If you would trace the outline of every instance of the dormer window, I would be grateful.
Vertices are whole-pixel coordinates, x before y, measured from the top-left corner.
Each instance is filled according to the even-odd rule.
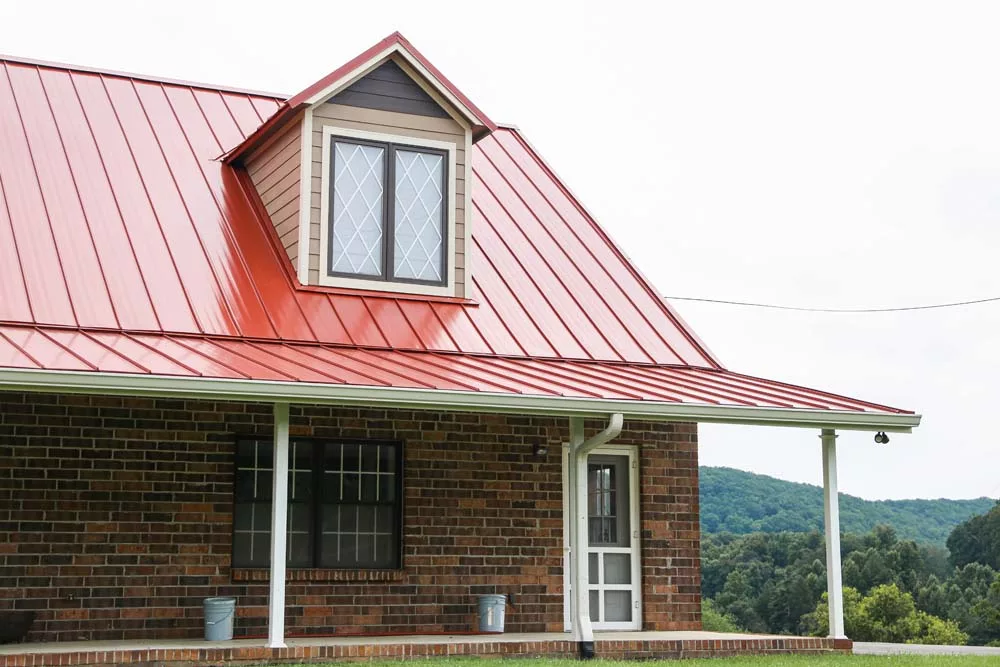
[[[321,210],[323,246],[321,250],[321,284],[384,290],[392,284],[406,285],[406,290],[447,294],[449,287],[449,260],[454,243],[454,181],[456,144],[401,135],[393,135],[326,126],[323,131]]]
[[[390,142],[378,142],[332,135],[329,148],[330,184],[328,188],[328,223],[330,228],[327,275],[387,281],[411,282],[432,285],[445,285],[447,273],[447,173],[448,151]]]
[[[333,291],[382,292],[471,301],[474,213],[471,200],[474,183],[471,161],[474,144],[497,127],[397,33],[363,54],[348,67],[340,68],[289,99],[254,134],[224,156],[225,162],[243,164],[299,283],[305,289],[328,288]]]

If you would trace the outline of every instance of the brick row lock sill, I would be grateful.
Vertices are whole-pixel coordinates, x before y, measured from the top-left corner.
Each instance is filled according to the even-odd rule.
[[[402,581],[406,579],[407,574],[405,570],[360,570],[298,568],[287,569],[285,578],[287,582],[305,581],[309,582],[318,581],[349,582],[362,581]],[[265,568],[232,568],[231,573],[231,581],[250,582],[268,582],[270,578],[270,570]]]

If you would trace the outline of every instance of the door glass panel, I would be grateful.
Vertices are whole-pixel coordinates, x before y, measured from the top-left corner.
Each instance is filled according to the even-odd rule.
[[[599,592],[593,589],[589,594],[590,617],[592,622],[597,622],[602,620],[599,615],[600,611]]]
[[[608,584],[631,584],[631,554],[607,553],[604,556],[604,578],[603,583]]]
[[[588,538],[591,546],[613,546],[628,547],[630,543],[628,516],[629,501],[628,478],[628,456],[591,456],[588,465]]]
[[[588,582],[592,584],[596,584],[600,583],[599,578],[599,555],[596,553],[590,553],[588,556],[589,565],[588,574]]]
[[[605,612],[603,620],[607,622],[628,622],[632,620],[632,592],[629,590],[606,590],[604,593],[604,610]]]

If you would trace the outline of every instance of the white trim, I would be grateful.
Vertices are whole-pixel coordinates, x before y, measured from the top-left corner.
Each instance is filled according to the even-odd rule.
[[[457,145],[453,143],[404,135],[365,131],[324,125],[322,135],[321,178],[320,249],[319,284],[323,286],[362,289],[377,291],[445,296],[455,296],[456,183]],[[447,151],[448,159],[447,246],[445,250],[447,266],[447,282],[445,286],[425,285],[402,282],[356,279],[327,275],[328,262],[329,226],[330,151],[331,139],[335,136],[431,148]],[[387,183],[386,188],[394,186]]]
[[[631,553],[631,585],[614,586],[616,589],[633,591],[633,615],[631,622],[601,622],[591,618],[594,631],[624,630],[629,631],[641,630],[643,609],[642,595],[643,585],[641,563],[641,544],[640,471],[637,466],[639,459],[638,445],[608,444],[588,452],[586,456],[594,455],[627,456],[628,462],[631,542],[629,547],[599,549],[606,553]],[[564,571],[563,580],[564,594],[563,609],[564,631],[570,632],[572,628],[571,616],[572,580],[569,564],[570,558],[569,533],[570,517],[569,444],[564,444],[562,452],[563,469],[562,480]],[[581,560],[589,568],[589,547],[587,557]]]
[[[306,104],[313,105],[322,103],[373,70],[393,54],[398,54],[422,77],[434,86],[435,90],[451,104],[466,120],[475,124],[482,124],[481,118],[455,96],[413,56],[400,43],[394,43],[306,100]]]
[[[312,108],[306,108],[300,125],[301,137],[300,151],[299,226],[299,245],[297,274],[300,284],[309,285],[309,259],[311,250],[310,243],[311,213],[312,167],[312,145],[313,123]]]
[[[345,404],[453,411],[489,412],[562,416],[599,416],[603,419],[610,413],[622,413],[629,419],[813,428],[834,428],[869,431],[909,432],[920,423],[921,415],[873,413],[672,403],[668,402],[547,396],[487,392],[309,383],[303,382],[147,375],[85,371],[67,371],[0,368],[0,390],[22,390],[54,393],[99,393],[119,395],[200,398],[242,401],[283,401],[311,404]]]
[[[467,129],[465,141],[464,186],[464,232],[463,241],[464,279],[463,284],[464,292],[461,296],[467,299],[472,298],[472,257],[474,252],[473,233],[473,221],[475,213],[475,208],[473,204],[473,184],[475,180],[472,169],[473,144],[471,131]]]
[[[268,617],[268,648],[285,648],[284,628],[287,538],[289,443],[289,404],[278,402],[273,405],[274,422],[273,427],[274,437],[271,518]]]
[[[824,487],[824,522],[827,574],[829,637],[836,638],[845,638],[840,535],[839,502],[837,468],[836,441],[837,435],[833,429],[823,429],[820,436],[822,445],[822,462]]]

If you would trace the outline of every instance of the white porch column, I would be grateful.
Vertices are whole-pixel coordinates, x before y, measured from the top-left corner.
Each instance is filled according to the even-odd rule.
[[[584,441],[584,427],[582,418],[570,418],[569,478],[570,482],[570,527],[571,580],[573,591],[571,598],[571,619],[573,640],[579,643],[593,642],[593,630],[589,613],[587,549],[586,545],[588,532],[587,521],[587,493],[586,454],[580,451]]]
[[[844,627],[839,508],[836,449],[836,435],[834,429],[823,429],[821,433],[823,464],[825,540],[826,548],[827,583],[829,606],[829,636],[835,638],[845,638]]]
[[[287,490],[289,438],[289,403],[274,403],[274,447],[271,534],[270,576],[268,619],[268,647],[279,648],[285,647],[284,634],[286,558],[286,529],[288,505]]]

